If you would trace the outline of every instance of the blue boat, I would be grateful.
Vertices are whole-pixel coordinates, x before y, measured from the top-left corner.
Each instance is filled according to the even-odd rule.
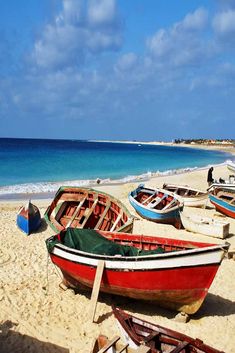
[[[209,194],[209,198],[211,203],[215,206],[216,210],[229,217],[234,218],[235,218],[235,191],[229,191],[226,189],[214,188]]]
[[[20,230],[21,230],[28,235],[29,235],[35,231],[40,227],[41,223],[41,217],[40,212],[37,206],[33,205],[29,200],[26,205],[21,207],[17,214],[17,224]]]
[[[163,189],[157,188],[158,189],[147,188],[141,183],[137,188],[129,193],[129,200],[131,204],[139,215],[144,218],[152,221],[162,223],[173,224],[177,228],[181,228],[180,213],[183,208],[183,201],[173,193]]]

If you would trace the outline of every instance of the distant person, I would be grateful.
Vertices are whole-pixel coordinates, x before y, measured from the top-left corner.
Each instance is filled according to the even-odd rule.
[[[213,171],[213,167],[211,167],[208,171],[207,179],[208,185],[209,186],[214,182],[213,175],[212,176]]]

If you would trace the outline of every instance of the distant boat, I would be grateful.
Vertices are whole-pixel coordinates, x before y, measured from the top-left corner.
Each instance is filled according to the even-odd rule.
[[[37,206],[33,205],[30,201],[28,201],[25,206],[21,207],[17,214],[17,224],[20,229],[28,235],[29,235],[35,231],[40,227],[41,223],[41,217],[40,212]]]
[[[208,217],[202,217],[198,215],[187,215],[183,212],[182,211],[180,215],[182,224],[185,229],[194,233],[197,233],[209,236],[216,237],[223,239],[226,238],[229,234],[229,230],[230,224],[229,222],[220,220]]]
[[[145,321],[130,314],[118,308],[113,308],[113,313],[118,322],[121,333],[129,347],[135,348],[141,345],[145,345],[150,348],[150,353],[184,353],[225,353],[203,343],[203,341],[197,338],[195,339],[173,330],[156,324]]]
[[[228,163],[227,164],[227,168],[234,173],[235,173],[235,163],[231,162],[230,162]]]
[[[216,210],[232,218],[235,218],[235,189],[234,191],[230,191],[218,188],[214,188],[209,194],[209,198],[211,203],[215,206]]]
[[[191,314],[195,313],[200,307],[206,296],[224,256],[229,248],[229,243],[219,245],[150,236],[98,231],[93,230],[69,228],[46,240],[46,245],[52,261],[62,272],[64,279],[64,284],[70,287],[92,289],[94,284],[97,268],[103,263],[103,272],[99,291],[152,302],[161,306]]]
[[[184,205],[184,206],[195,207],[200,207],[205,206],[206,202],[208,198],[208,193],[195,188],[192,188],[188,186],[172,184],[167,184],[163,183],[163,189],[167,190],[176,194],[177,195],[182,198]]]
[[[57,192],[51,204],[47,209],[44,216],[46,221],[54,231],[59,231],[69,227],[78,228],[99,229],[109,231],[117,231],[132,232],[133,224],[133,218],[125,206],[118,200],[112,196],[103,192],[87,188],[61,186]]]
[[[129,200],[131,204],[139,215],[149,220],[156,222],[163,223],[172,224],[179,228],[180,225],[180,216],[179,211],[183,209],[183,202],[178,196],[173,193],[163,189],[158,188],[154,189],[145,187],[142,183],[137,188],[129,193]]]

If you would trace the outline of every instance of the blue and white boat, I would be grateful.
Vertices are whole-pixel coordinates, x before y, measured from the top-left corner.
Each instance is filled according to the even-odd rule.
[[[158,189],[147,188],[141,183],[137,188],[129,193],[129,200],[131,204],[139,215],[142,217],[155,222],[171,224],[178,228],[181,226],[180,216],[180,212],[183,208],[183,203],[182,199],[173,193],[163,189],[157,188]]]
[[[235,218],[235,191],[230,190],[230,191],[224,189],[216,188],[209,193],[209,198],[211,203],[215,206],[216,210],[229,217],[234,218]]]
[[[35,231],[40,227],[41,223],[41,217],[40,212],[37,206],[33,205],[29,200],[24,207],[23,205],[19,210],[17,214],[17,224],[20,229],[21,230],[28,235],[29,235]]]

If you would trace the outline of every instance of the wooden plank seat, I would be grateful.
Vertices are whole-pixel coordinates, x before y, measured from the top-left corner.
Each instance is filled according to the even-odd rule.
[[[154,208],[163,200],[167,197],[167,195],[163,195],[163,197],[159,198],[161,197],[156,197],[155,200],[154,200],[147,205],[151,208]]]
[[[100,229],[99,228],[101,225],[110,207],[111,203],[110,201],[109,201],[106,206],[102,214],[102,215],[99,220],[95,227],[96,229]]]
[[[121,220],[122,214],[120,213],[112,226],[111,230],[109,231],[114,231],[119,221]]]
[[[70,226],[78,214],[82,206],[86,199],[86,195],[80,202],[75,211],[73,215],[70,219],[70,220],[66,226],[66,228],[70,227]]]
[[[143,205],[149,204],[148,203],[149,201],[156,196],[156,192],[154,192],[154,193],[150,195],[147,199],[144,200]]]
[[[155,339],[155,338],[159,337],[160,333],[159,331],[153,331],[152,333],[147,336],[144,340],[145,343],[150,342],[150,341]]]
[[[84,219],[82,224],[81,226],[83,229],[85,225],[89,218],[93,212],[97,203],[98,203],[98,197],[94,202],[90,209],[87,209],[87,213],[85,214],[84,215],[85,219]]]
[[[177,204],[177,202],[174,198],[172,201],[163,208],[163,210],[166,210],[173,206],[176,206]]]
[[[177,346],[178,347],[176,347],[171,351],[169,352],[172,353],[178,353],[182,352],[182,350],[186,348],[189,344],[189,342],[183,341],[184,342],[180,342]]]

